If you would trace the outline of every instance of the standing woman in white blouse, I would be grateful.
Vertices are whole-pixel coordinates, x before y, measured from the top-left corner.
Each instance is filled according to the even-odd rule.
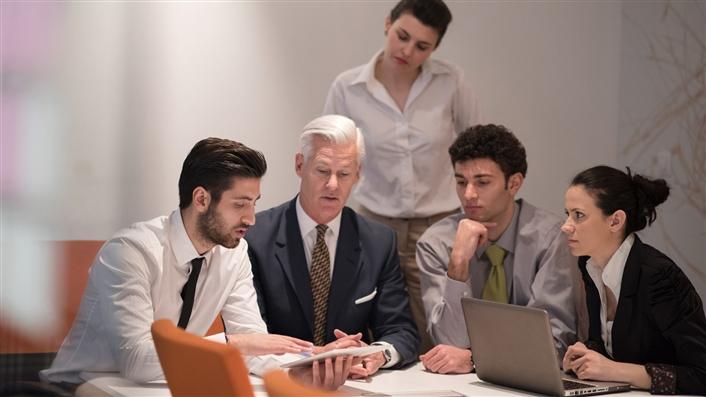
[[[656,394],[706,394],[706,319],[702,302],[690,281],[677,265],[660,251],[642,242],[636,233],[655,220],[657,206],[666,200],[669,194],[669,187],[663,179],[652,180],[639,175],[632,175],[608,166],[598,166],[586,170],[575,176],[565,196],[565,204],[568,217],[562,228],[567,237],[572,254],[579,257],[579,266],[584,280],[589,323],[589,336],[587,341],[569,346],[563,360],[564,370],[574,372],[579,378],[606,381],[623,381]]]
[[[354,194],[362,214],[386,224],[396,230],[401,266],[410,298],[410,305],[422,339],[421,353],[432,347],[427,333],[424,311],[421,301],[419,273],[415,258],[416,241],[428,226],[458,210],[453,174],[447,152],[457,133],[479,122],[477,102],[466,83],[461,69],[451,63],[429,58],[442,39],[452,18],[450,11],[442,0],[401,0],[391,11],[384,23],[385,40],[384,48],[376,53],[369,62],[344,72],[337,77],[330,88],[324,109],[324,114],[341,114],[353,119],[366,137],[366,159],[362,171],[362,177]]]

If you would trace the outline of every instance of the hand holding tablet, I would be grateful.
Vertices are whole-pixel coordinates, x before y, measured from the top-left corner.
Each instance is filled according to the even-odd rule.
[[[322,361],[328,358],[334,358],[340,356],[345,356],[360,357],[365,356],[385,350],[388,347],[380,345],[374,345],[370,346],[336,349],[335,349],[313,355],[281,365],[282,368],[290,368],[308,366],[317,361]]]

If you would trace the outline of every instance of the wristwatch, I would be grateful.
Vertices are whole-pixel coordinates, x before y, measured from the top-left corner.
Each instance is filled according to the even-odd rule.
[[[383,365],[383,366],[388,364],[391,360],[392,359],[392,355],[389,349],[387,348],[386,348],[382,351],[385,361]],[[377,345],[386,346],[388,345],[384,343],[374,342],[370,345]]]

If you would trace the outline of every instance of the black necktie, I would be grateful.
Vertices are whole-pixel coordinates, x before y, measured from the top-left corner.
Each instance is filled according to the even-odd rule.
[[[204,258],[200,257],[194,259],[191,261],[192,269],[188,279],[181,292],[181,295],[183,302],[182,308],[178,324],[178,327],[185,329],[189,321],[192,311],[196,286],[199,275]]]

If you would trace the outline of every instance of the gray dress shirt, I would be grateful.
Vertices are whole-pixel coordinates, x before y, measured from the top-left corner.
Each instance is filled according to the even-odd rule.
[[[561,222],[560,218],[549,212],[539,209],[521,199],[516,201],[512,221],[496,243],[506,250],[504,261],[509,300],[511,304],[542,308],[548,311],[556,347],[562,356],[566,347],[577,340],[577,307],[581,300],[580,277],[575,258],[571,254],[560,230]],[[469,264],[470,280],[464,283],[448,278],[447,272],[450,255],[459,222],[466,217],[462,212],[445,218],[428,228],[417,243],[417,260],[421,275],[422,298],[428,323],[428,331],[436,344],[446,344],[466,348],[470,346],[461,305],[461,297],[468,296],[480,298],[490,270],[491,265],[484,253],[488,245],[479,247]]]

